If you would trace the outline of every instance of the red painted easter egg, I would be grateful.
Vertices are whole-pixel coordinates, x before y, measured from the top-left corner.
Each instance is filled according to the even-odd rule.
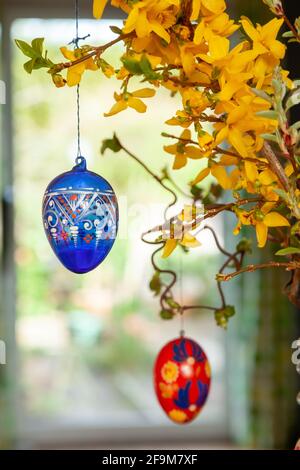
[[[299,439],[296,445],[294,450],[300,450],[300,439]]]
[[[191,339],[183,337],[180,337],[166,344],[161,350],[157,357],[154,368],[154,384],[156,395],[161,406],[169,418],[177,424],[182,424],[190,422],[198,415],[205,403],[209,392],[211,378],[210,369],[210,365],[206,355],[200,345]]]

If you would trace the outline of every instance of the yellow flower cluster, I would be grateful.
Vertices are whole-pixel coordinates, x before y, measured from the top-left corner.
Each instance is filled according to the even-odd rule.
[[[55,65],[44,51],[42,38],[36,38],[29,44],[21,40],[16,41],[17,45],[30,60],[23,65],[27,72],[44,67],[48,69],[54,83],[58,87],[78,85],[86,71],[101,71],[108,78],[114,77],[121,83],[120,90],[114,94],[114,103],[105,116],[112,116],[129,108],[143,114],[147,108],[144,99],[153,97],[159,87],[164,87],[180,99],[179,109],[165,122],[170,128],[180,128],[180,132],[163,133],[164,137],[171,138],[176,142],[164,146],[165,152],[173,157],[173,170],[179,170],[194,161],[198,170],[190,184],[192,194],[199,193],[199,184],[207,179],[221,189],[231,191],[235,202],[231,206],[239,221],[234,233],[238,233],[243,225],[255,226],[259,247],[266,244],[268,227],[289,226],[289,219],[300,219],[300,190],[296,183],[298,163],[296,152],[299,141],[300,122],[290,127],[287,114],[290,108],[300,101],[300,96],[297,92],[297,82],[293,83],[280,65],[287,47],[277,39],[285,17],[280,0],[265,0],[269,8],[278,16],[264,25],[254,25],[244,16],[237,23],[227,14],[225,0],[111,0],[111,6],[122,9],[126,16],[122,29],[111,27],[117,38],[102,46],[80,45],[77,41],[75,49],[61,47],[61,53],[66,61]],[[172,230],[162,232],[162,238],[166,241],[163,256],[168,257],[179,244],[188,249],[199,245],[187,223],[188,229],[178,237],[172,236]],[[102,57],[106,49],[121,41],[125,44],[119,64],[114,67]],[[93,0],[93,11],[95,18],[101,18],[109,0]],[[300,41],[296,23],[286,37],[291,41]],[[251,199],[251,209],[241,208],[240,199]],[[140,78],[143,87],[132,89],[132,78]],[[275,143],[279,156],[274,158],[268,141]],[[180,214],[177,220],[180,226]]]
[[[128,15],[122,32],[126,37],[126,52],[122,58],[122,66],[117,75],[123,82],[123,93],[114,95],[116,102],[106,117],[124,110],[129,106],[140,112],[146,111],[146,106],[139,98],[154,96],[154,88],[128,92],[131,76],[140,75],[156,88],[162,86],[181,97],[182,108],[166,123],[171,126],[178,126],[184,129],[178,137],[169,136],[178,139],[175,144],[165,146],[164,150],[174,157],[173,169],[178,170],[187,165],[190,160],[201,160],[199,171],[190,185],[196,185],[209,176],[213,176],[224,190],[231,190],[237,198],[240,192],[258,195],[261,200],[253,210],[235,210],[239,223],[234,233],[238,233],[242,225],[253,225],[256,229],[258,244],[261,248],[266,244],[268,227],[289,225],[289,221],[275,210],[280,198],[277,190],[282,188],[281,183],[263,153],[264,136],[276,134],[278,127],[278,117],[272,110],[273,76],[285,54],[285,45],[276,38],[284,20],[275,18],[265,25],[253,25],[249,19],[243,16],[237,25],[226,12],[226,0],[194,0],[190,1],[168,0],[113,1],[112,5],[122,8]],[[170,238],[165,247],[163,256],[168,256],[180,242],[184,247],[186,240],[174,240]],[[100,19],[107,1],[94,0],[94,15]],[[234,47],[231,46],[231,37],[239,28],[244,39]],[[280,69],[280,75],[287,86],[293,87],[286,71]],[[185,238],[192,237],[190,246],[197,246],[195,239],[188,233]],[[267,208],[272,204],[272,212]]]
[[[157,238],[153,243],[162,245],[154,254],[160,252],[165,259],[180,245],[184,251],[200,245],[195,233],[202,221],[228,210],[236,216],[237,224],[233,233],[237,235],[245,225],[255,229],[258,246],[264,247],[268,239],[281,246],[276,255],[289,257],[287,262],[278,262],[242,268],[244,255],[251,250],[251,242],[244,238],[237,243],[235,255],[221,248],[211,227],[206,226],[214,235],[217,246],[228,258],[217,276],[222,303],[222,308],[214,308],[217,323],[224,327],[234,312],[233,306],[226,306],[220,283],[241,273],[267,267],[284,267],[292,270],[299,269],[300,243],[300,184],[299,177],[300,155],[300,122],[290,123],[290,108],[300,104],[300,80],[292,81],[282,66],[287,47],[280,39],[280,31],[284,21],[289,29],[281,35],[287,42],[300,43],[300,17],[292,23],[286,14],[282,0],[261,0],[275,16],[267,25],[254,24],[246,17],[234,20],[228,15],[226,0],[106,0],[93,0],[93,15],[100,20],[107,5],[120,9],[126,14],[122,28],[110,26],[116,38],[106,44],[93,46],[81,43],[82,39],[73,40],[73,48],[61,47],[65,62],[53,63],[44,47],[44,38],[35,38],[29,43],[19,39],[15,43],[27,58],[23,68],[30,74],[34,70],[46,68],[56,87],[77,86],[87,70],[101,72],[108,78],[113,77],[120,85],[111,108],[104,115],[108,117],[131,108],[140,114],[148,110],[144,100],[153,97],[161,86],[179,103],[176,110],[166,123],[170,132],[163,132],[161,136],[174,140],[163,147],[173,164],[173,170],[178,172],[187,165],[192,166],[195,172],[191,181],[187,181],[191,201],[182,212],[147,231],[144,235],[156,234]],[[171,289],[176,281],[176,275],[171,271],[160,271],[151,258],[156,271],[149,285],[156,295],[161,294],[161,317],[170,318],[183,311],[173,297]],[[114,133],[113,139],[104,139],[101,150],[124,151],[142,165],[149,174],[176,198],[179,191],[186,194],[165,168],[159,177],[134,155],[125,148]],[[170,361],[162,368],[162,377],[167,385],[164,389],[165,396],[170,394],[178,373],[176,364]],[[105,51],[121,41],[124,47],[119,62],[113,66],[103,58]],[[288,297],[299,306],[299,283],[292,281]],[[165,289],[160,277],[162,272],[174,275],[171,283]],[[174,410],[174,420],[185,421],[185,415]],[[230,191],[230,202],[224,204],[223,191]],[[233,266],[236,272],[225,275],[223,271]],[[141,86],[133,85],[133,80],[140,80]],[[171,184],[175,191],[165,183]]]

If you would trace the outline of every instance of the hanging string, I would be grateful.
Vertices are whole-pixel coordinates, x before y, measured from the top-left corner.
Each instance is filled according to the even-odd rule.
[[[76,162],[77,164],[81,162],[82,158],[81,148],[80,123],[80,86],[78,83],[76,92],[77,98],[77,155]],[[90,34],[87,34],[87,35],[83,37],[79,37],[79,0],[75,0],[75,34],[76,32],[75,38],[68,44],[74,44],[74,49],[78,49],[79,47],[79,41],[84,40],[89,37],[90,37]]]
[[[81,157],[80,133],[80,86],[78,83],[77,88],[77,157],[76,161],[78,162],[79,157]],[[76,26],[76,37],[74,46],[78,49],[79,35],[79,0],[75,0],[75,14],[76,22],[75,20]]]
[[[182,307],[183,303],[183,262],[182,253],[180,250],[179,259],[179,290],[180,304]],[[184,313],[182,309],[180,312],[180,335],[181,337],[185,335],[184,326]]]
[[[81,156],[80,136],[80,86],[78,83],[77,88],[77,155],[76,162],[78,162],[78,160]]]
[[[80,163],[81,159],[81,149],[80,122],[80,86],[78,83],[76,92],[77,98],[77,154],[76,163]],[[76,35],[72,42],[74,45],[74,49],[78,49],[79,40],[81,39],[79,36],[79,0],[75,0],[75,25]]]
[[[79,0],[75,0],[75,10],[76,28],[76,37],[75,35],[76,46],[78,49],[79,32]]]

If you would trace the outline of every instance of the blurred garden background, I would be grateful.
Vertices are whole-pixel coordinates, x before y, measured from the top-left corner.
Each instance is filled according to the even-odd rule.
[[[174,113],[174,102],[167,92],[161,92],[149,102],[147,114],[139,115],[132,109],[111,118],[104,118],[102,114],[111,108],[116,82],[100,74],[86,74],[81,87],[82,148],[90,169],[106,177],[116,190],[120,205],[120,236],[109,256],[99,268],[83,276],[73,275],[61,266],[50,249],[41,224],[41,202],[45,188],[54,177],[73,167],[76,150],[76,129],[75,88],[55,89],[49,77],[42,73],[26,74],[23,68],[24,59],[14,44],[14,37],[28,41],[35,37],[45,37],[50,58],[61,60],[57,50],[74,38],[73,2],[35,1],[1,0],[1,77],[7,84],[7,103],[1,107],[2,130],[1,134],[2,250],[0,337],[7,345],[7,366],[0,366],[0,448],[78,448],[176,446],[180,448],[282,448],[290,446],[296,438],[297,418],[295,397],[297,377],[291,359],[291,344],[299,335],[299,315],[280,293],[286,277],[273,272],[249,275],[227,287],[226,294],[239,313],[226,332],[217,327],[212,313],[198,312],[186,316],[185,332],[202,345],[210,359],[213,373],[211,395],[202,413],[192,425],[180,427],[169,422],[157,403],[152,386],[152,369],[155,356],[164,344],[178,335],[180,320],[164,321],[159,318],[159,307],[148,286],[152,273],[150,258],[152,249],[140,241],[140,232],[162,221],[161,204],[168,204],[168,196],[143,170],[121,153],[100,155],[101,141],[116,132],[123,143],[158,173],[164,167],[171,168],[171,158],[161,150],[165,140],[159,134],[168,128],[161,124]],[[162,261],[163,265],[182,269],[182,290],[185,303],[213,304],[216,294],[215,275],[222,260],[216,249],[211,234],[201,234],[202,246],[187,255],[177,253],[171,261]],[[91,19],[91,2],[82,2],[81,35],[91,34],[90,43],[104,44],[114,37],[108,25],[122,25],[113,8],[100,23]],[[243,13],[262,22],[269,15],[260,0],[243,1]],[[233,243],[230,217],[213,222],[223,244]],[[193,173],[194,162],[175,176],[178,185]],[[103,56],[114,65],[119,54],[118,45]],[[242,13],[237,9],[232,12],[237,16]]]

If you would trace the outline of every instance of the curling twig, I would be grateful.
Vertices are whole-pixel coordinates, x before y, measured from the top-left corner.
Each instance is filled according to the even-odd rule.
[[[288,271],[297,270],[295,269],[300,269],[300,262],[293,261],[287,262],[279,262],[271,261],[267,263],[258,264],[254,265],[255,264],[248,265],[234,272],[226,274],[217,274],[217,279],[221,282],[229,281],[230,280],[239,275],[243,273],[249,272],[253,272],[257,270],[269,268],[284,268]]]

